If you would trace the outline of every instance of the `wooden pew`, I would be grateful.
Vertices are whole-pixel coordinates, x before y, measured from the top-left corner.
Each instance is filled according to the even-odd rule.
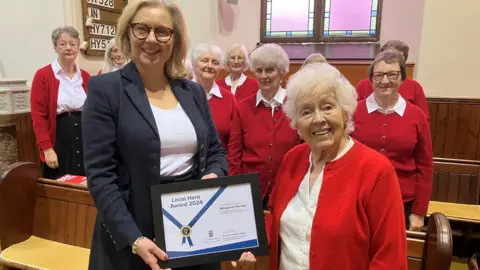
[[[21,162],[13,165],[0,176],[0,243],[3,251],[0,255],[0,264],[21,269],[34,269],[24,266],[40,256],[35,256],[36,250],[40,250],[43,267],[47,269],[87,269],[89,250],[96,212],[93,202],[87,189],[83,186],[68,184],[45,179],[39,179],[40,171],[38,165],[27,162]],[[451,257],[452,244],[450,226],[445,217],[439,213],[433,213],[429,219],[427,232],[407,232],[408,243],[409,269],[413,270],[422,269],[432,269],[441,270],[449,268]],[[31,250],[31,256],[27,258],[14,254],[17,261],[13,263],[11,257],[7,256],[9,250],[17,251],[27,245]],[[256,270],[268,270],[268,256],[257,258]],[[65,268],[52,266],[52,263],[59,264],[67,259],[69,267]],[[222,270],[232,269],[229,262],[222,263]],[[57,253],[59,248],[64,249],[62,258]],[[46,256],[43,250],[56,249]]]
[[[83,203],[85,198],[92,199],[86,190],[83,196],[76,190],[43,189],[41,184],[37,184],[41,173],[40,167],[36,164],[29,162],[21,162],[11,165],[0,177],[0,240],[1,244],[0,265],[17,269],[54,269],[84,270],[88,268],[89,249],[84,247],[91,242],[91,233],[84,233],[82,241],[77,242],[75,237],[70,237],[75,226],[65,223],[69,216],[65,210],[74,208],[65,202],[76,200],[75,205]],[[85,218],[84,223],[93,224],[94,216],[89,219]],[[77,245],[65,244],[69,242]]]
[[[465,161],[442,158],[434,158],[434,170],[432,192],[431,197],[431,201],[436,201],[466,204],[479,204],[480,194],[480,162],[474,161]]]

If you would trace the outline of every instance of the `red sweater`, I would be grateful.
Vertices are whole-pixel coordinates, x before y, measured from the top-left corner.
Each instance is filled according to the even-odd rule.
[[[354,113],[355,131],[351,134],[354,138],[371,148],[386,156],[392,163],[397,173],[404,202],[413,201],[412,212],[421,215],[426,215],[432,189],[433,169],[433,153],[429,125],[425,115],[419,108],[407,102],[404,114],[401,116],[396,113],[391,113],[386,115],[376,111],[368,114],[365,99],[359,102],[356,112]]]
[[[255,79],[248,77],[247,78],[243,84],[237,87],[235,94],[236,101],[239,102],[251,96],[251,95],[255,95],[259,89],[259,87],[258,83]],[[231,93],[231,86],[230,86],[225,83],[225,79],[220,79],[216,80],[216,82],[219,86],[229,90]]]
[[[425,95],[422,86],[416,81],[407,77],[406,79],[401,85],[398,91],[405,100],[419,107],[426,115],[429,120],[429,110]],[[356,89],[358,96],[358,101],[365,99],[369,96],[374,92],[372,85],[368,78],[361,81],[357,84]]]
[[[230,91],[219,86],[220,92],[223,98],[220,98],[214,95],[210,98],[209,102],[212,115],[219,137],[223,147],[227,150],[230,133],[230,128],[232,123],[233,117],[236,107],[236,103],[235,98]]]
[[[50,64],[41,68],[36,72],[32,82],[30,99],[31,105],[31,114],[34,132],[36,137],[36,142],[39,149],[41,162],[45,162],[43,151],[54,147],[56,136],[56,127],[57,105],[58,93],[60,82],[56,78]],[[83,81],[82,85],[85,91],[87,90],[87,84],[90,77],[89,73],[81,69],[81,72]]]
[[[290,127],[290,122],[287,118],[281,107],[276,108],[272,118],[272,108],[265,106],[262,102],[256,107],[256,95],[253,95],[239,103],[232,124],[228,149],[229,175],[249,173],[259,173],[262,198],[271,192],[274,185],[277,172],[284,155],[292,148],[300,143],[298,132]]]
[[[391,164],[386,158],[355,140],[353,147],[342,157],[325,165],[322,185],[319,195],[317,208],[314,215],[311,232],[309,260],[310,269],[321,270],[407,270],[406,237],[406,232],[403,206],[396,176]],[[310,147],[306,144],[301,144],[288,152],[283,161],[277,177],[277,182],[269,202],[270,214],[266,216],[266,226],[270,249],[270,259],[269,270],[275,270],[279,268],[280,242],[280,219],[287,206],[296,193],[309,167]]]

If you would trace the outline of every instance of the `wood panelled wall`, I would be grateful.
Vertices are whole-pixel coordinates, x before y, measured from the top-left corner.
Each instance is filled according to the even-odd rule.
[[[433,152],[435,157],[472,160],[480,160],[480,99],[463,99],[441,98],[426,98],[429,106],[431,133],[433,145]]]
[[[71,185],[44,179],[40,179],[37,188],[37,198],[35,212],[33,234],[39,237],[63,243],[87,248],[91,248],[92,235],[97,211],[93,203],[93,201],[86,187],[77,185]]]
[[[30,161],[39,164],[40,162],[38,151],[36,144],[36,140],[35,135],[33,129],[31,117],[30,113],[25,113],[17,116],[16,121],[16,130],[15,135],[17,143],[18,149],[18,156],[19,161]]]
[[[357,84],[362,80],[368,77],[368,69],[371,63],[367,61],[358,61],[354,62],[344,61],[333,61],[329,63],[336,67],[353,85]],[[291,62],[289,66],[289,71],[282,80],[282,86],[285,87],[289,77],[300,69],[302,62]],[[407,63],[407,77],[413,78],[414,67],[414,63]],[[228,74],[228,72],[224,70],[221,70],[217,78],[225,78]],[[250,77],[255,78],[255,76],[253,72],[249,70],[245,74]]]

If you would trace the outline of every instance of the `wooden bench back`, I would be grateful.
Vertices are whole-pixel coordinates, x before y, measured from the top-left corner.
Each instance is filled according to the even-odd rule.
[[[419,232],[407,231],[407,245],[408,267],[409,270],[449,270],[451,262],[453,244],[451,228],[446,216],[440,213],[433,213],[428,220],[428,227],[427,232]]]
[[[470,163],[461,163],[457,161],[445,159],[434,159],[434,167],[433,184],[431,198],[432,201],[437,201],[467,204],[479,204],[480,180],[479,173],[480,175],[480,164]]]
[[[34,222],[33,229],[33,234],[42,238],[76,246],[90,248],[97,211],[93,203],[93,201],[86,187],[78,185],[70,184],[44,179],[39,179],[36,188],[37,201],[36,201]]]
[[[39,166],[31,162],[19,162],[9,166],[0,176],[0,241],[2,250],[7,248],[12,245],[26,240],[32,235],[33,229],[33,223],[36,199],[36,187],[38,179],[41,175],[41,170]]]

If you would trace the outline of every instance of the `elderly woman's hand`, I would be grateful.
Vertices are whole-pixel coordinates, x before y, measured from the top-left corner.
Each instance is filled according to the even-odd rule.
[[[414,231],[419,231],[423,228],[424,224],[424,218],[423,216],[412,213],[411,213],[409,217],[409,219],[410,225],[409,230]]]
[[[256,258],[255,257],[251,252],[243,252],[238,262],[234,261],[231,262],[233,267],[236,269],[247,270],[251,269],[255,269]]]

